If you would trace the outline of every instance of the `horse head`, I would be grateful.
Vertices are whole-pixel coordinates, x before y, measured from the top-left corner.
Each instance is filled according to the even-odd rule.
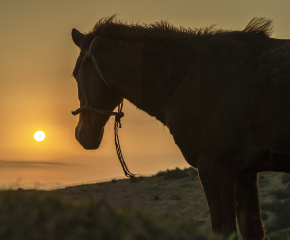
[[[78,123],[75,130],[75,136],[78,142],[86,149],[96,149],[99,147],[103,137],[104,127],[110,116],[111,115],[116,115],[120,118],[122,113],[111,112],[122,102],[123,98],[114,92],[107,80],[105,80],[94,56],[97,55],[96,48],[98,36],[92,40],[87,38],[87,36],[74,29],[72,31],[72,38],[74,42],[80,49],[80,54],[77,60],[73,73],[73,75],[77,82],[78,86],[78,95],[80,103],[80,108],[73,112],[74,115],[80,114]]]

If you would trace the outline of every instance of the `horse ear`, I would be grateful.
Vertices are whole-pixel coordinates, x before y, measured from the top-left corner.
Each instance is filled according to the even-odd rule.
[[[81,43],[82,39],[86,36],[77,30],[76,29],[72,29],[72,34],[71,32],[72,38],[75,44],[79,47],[81,46]]]

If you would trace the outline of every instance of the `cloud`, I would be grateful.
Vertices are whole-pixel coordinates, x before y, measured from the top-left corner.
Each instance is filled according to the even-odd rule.
[[[65,166],[69,165],[67,163],[59,162],[41,161],[29,161],[11,160],[0,160],[0,168],[39,168],[56,167]]]

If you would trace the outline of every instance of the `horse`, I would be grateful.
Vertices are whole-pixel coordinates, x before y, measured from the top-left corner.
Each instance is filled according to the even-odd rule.
[[[99,20],[91,31],[85,34],[73,28],[72,33],[73,42],[79,47],[80,51],[73,73],[78,85],[78,95],[80,102],[80,107],[73,115],[81,114],[75,132],[76,140],[86,149],[98,149],[102,140],[105,125],[111,115],[115,115],[117,124],[123,115],[121,110],[112,112],[126,99],[143,111],[154,117],[168,128],[186,161],[198,171],[200,181],[205,193],[211,217],[212,230],[224,236],[228,236],[234,233],[238,226],[243,239],[261,240],[265,238],[265,231],[261,218],[258,188],[258,173],[265,171],[272,171],[290,173],[290,40],[272,39],[273,25],[271,20],[264,18],[253,18],[243,30],[239,31],[218,29],[211,27],[193,29],[175,26],[169,22],[163,21],[147,24],[140,24],[121,22],[113,16]]]

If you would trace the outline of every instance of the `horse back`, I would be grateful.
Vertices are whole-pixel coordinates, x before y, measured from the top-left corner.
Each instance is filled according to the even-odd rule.
[[[290,41],[256,36],[252,38],[240,39],[236,42],[232,40],[227,43],[221,40],[214,43],[218,45],[214,47],[208,46],[202,55],[193,57],[186,70],[187,72],[168,107],[168,117],[167,122],[177,144],[181,149],[186,159],[192,160],[198,156],[209,155],[216,157],[229,154],[242,156],[251,152],[258,152],[264,149],[272,149],[290,153]]]

